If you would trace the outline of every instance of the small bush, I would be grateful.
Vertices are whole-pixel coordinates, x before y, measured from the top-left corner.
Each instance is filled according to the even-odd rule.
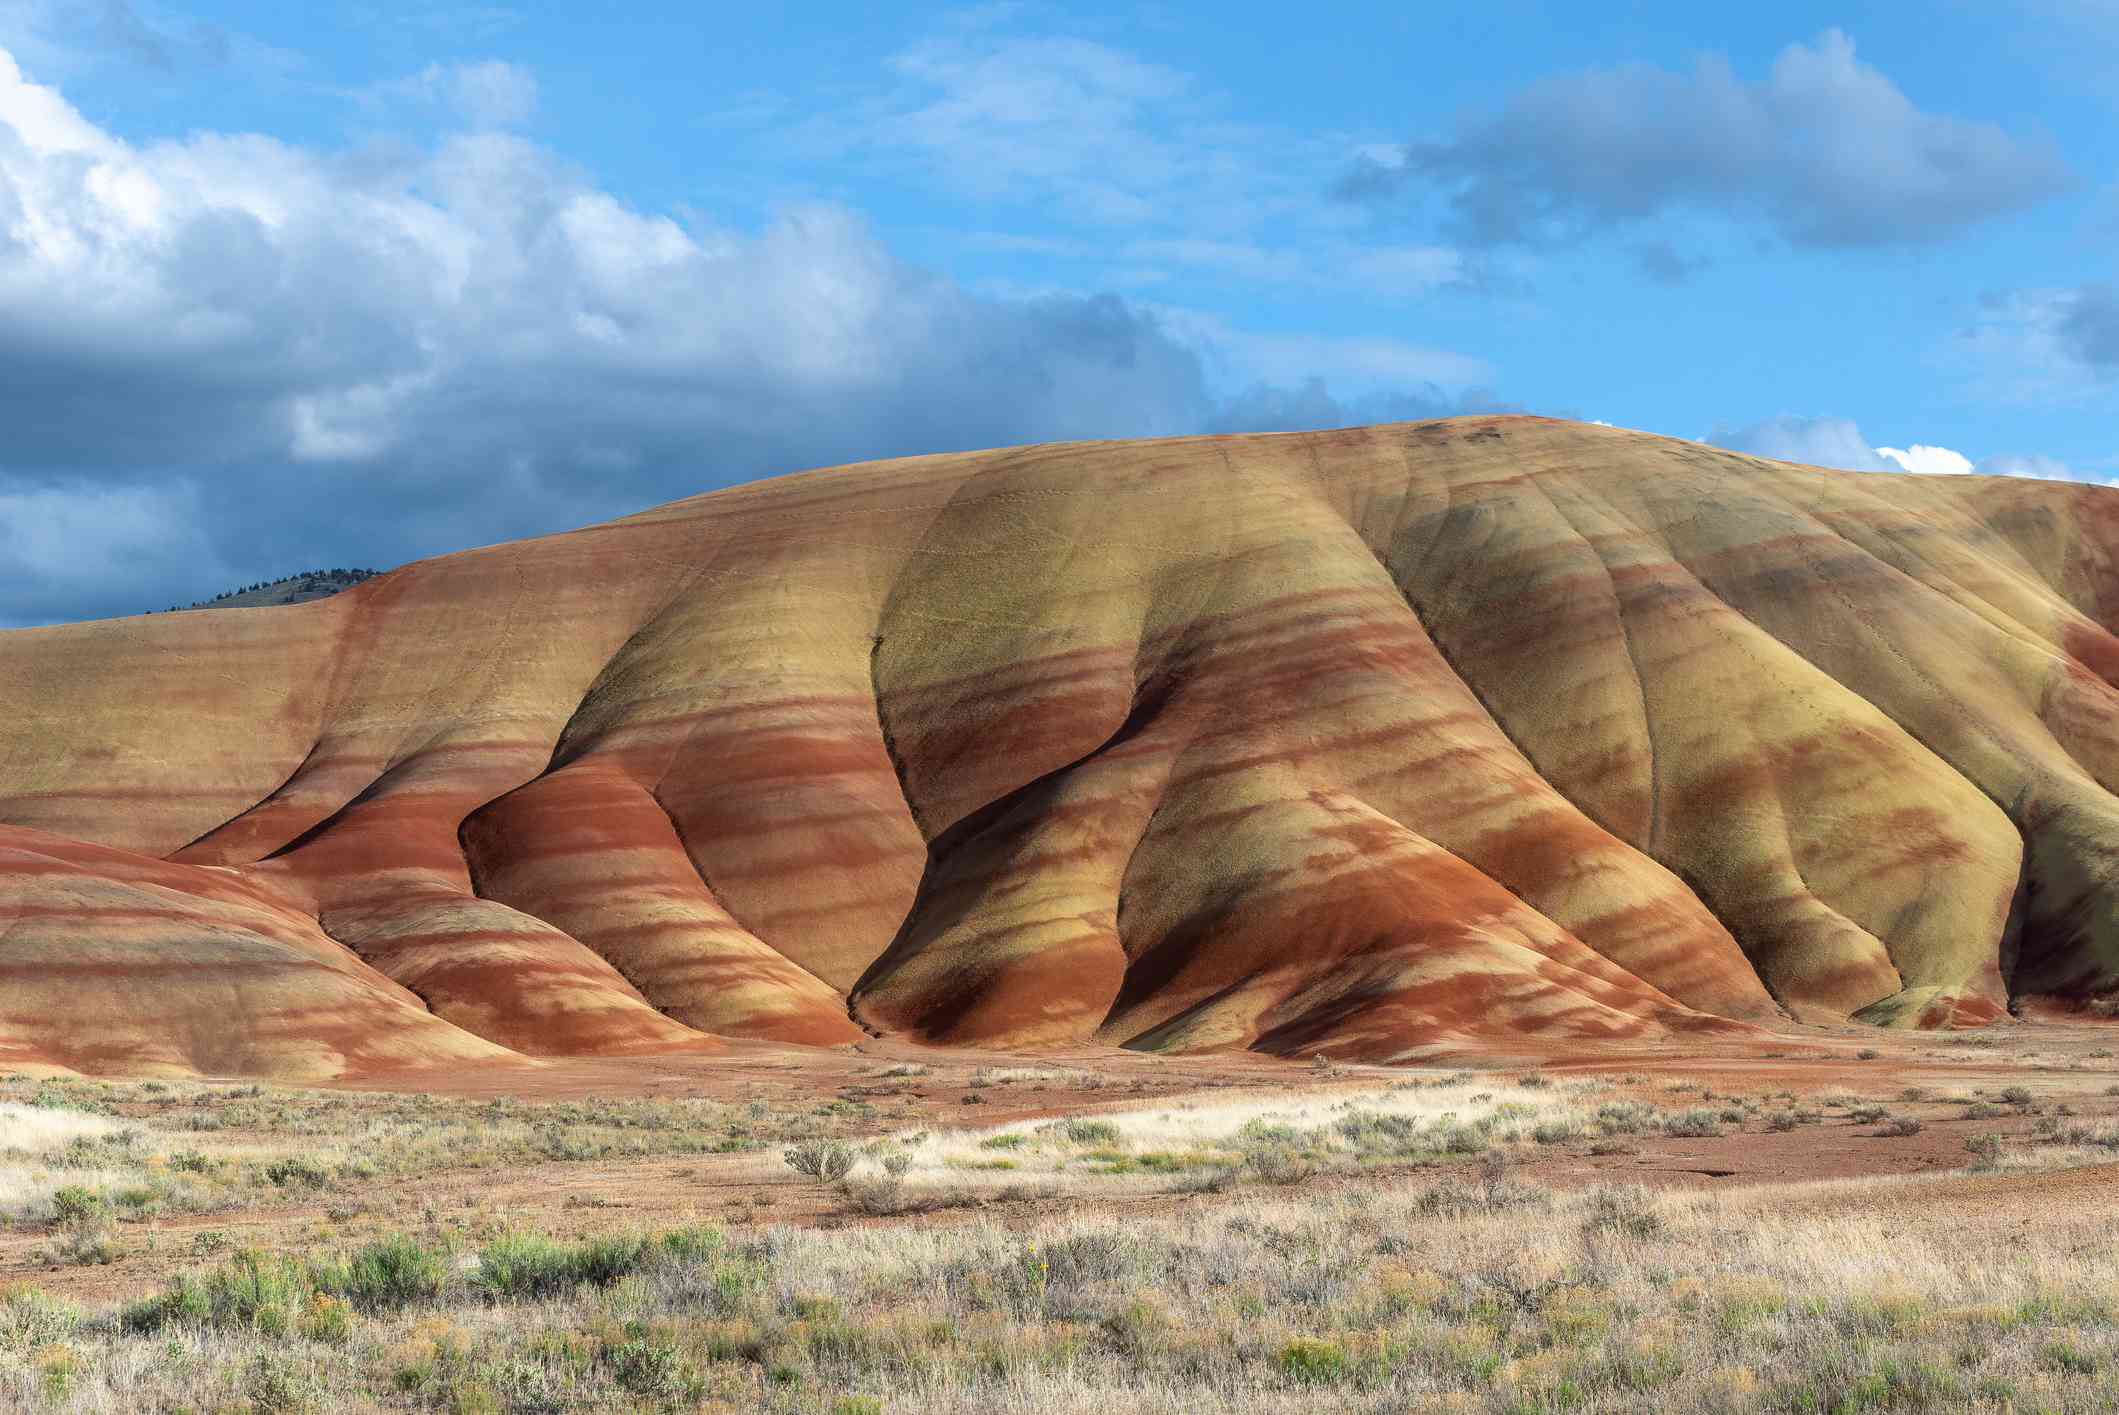
[[[1662,1129],[1670,1136],[1683,1138],[1707,1138],[1720,1136],[1723,1132],[1719,1115],[1713,1110],[1702,1107],[1696,1107],[1665,1116],[1662,1121]]]
[[[367,1244],[338,1263],[324,1262],[311,1268],[310,1276],[318,1290],[344,1298],[360,1309],[372,1312],[390,1311],[438,1298],[451,1270],[450,1255],[404,1235]]]
[[[1335,1343],[1320,1340],[1298,1339],[1283,1346],[1276,1363],[1287,1377],[1303,1384],[1330,1384],[1345,1378],[1349,1365],[1345,1350]]]
[[[1606,1135],[1633,1135],[1651,1127],[1655,1114],[1653,1107],[1639,1102],[1625,1101],[1604,1102],[1599,1108],[1595,1122],[1599,1130]]]
[[[836,1183],[846,1177],[853,1167],[857,1157],[851,1145],[839,1140],[809,1140],[784,1150],[783,1157],[786,1164],[800,1174],[824,1183]]]
[[[243,1383],[249,1409],[263,1415],[293,1415],[318,1408],[324,1395],[321,1382],[314,1372],[277,1353],[266,1351],[254,1355],[246,1368]]]
[[[107,1214],[108,1205],[104,1196],[81,1185],[67,1185],[55,1190],[50,1199],[54,1223],[59,1226],[74,1226],[99,1220]]]
[[[328,1344],[342,1344],[350,1339],[352,1327],[351,1306],[345,1300],[322,1293],[312,1294],[297,1323],[301,1335],[310,1340]]]
[[[481,1248],[475,1283],[491,1297],[535,1300],[562,1295],[581,1283],[574,1250],[543,1235],[521,1234],[500,1238]]]
[[[976,1196],[965,1190],[922,1187],[912,1189],[896,1178],[865,1178],[845,1182],[840,1188],[850,1207],[860,1213],[878,1216],[895,1216],[972,1206],[979,1202]]]
[[[1173,1190],[1180,1193],[1223,1193],[1234,1184],[1240,1173],[1238,1167],[1228,1164],[1210,1164],[1181,1170],[1172,1183]]]
[[[299,1157],[288,1157],[273,1161],[265,1166],[263,1172],[265,1177],[276,1186],[284,1187],[297,1186],[313,1189],[323,1189],[330,1181],[330,1173],[319,1164]]]
[[[1661,1234],[1666,1226],[1663,1217],[1653,1209],[1653,1201],[1645,1191],[1632,1187],[1598,1189],[1592,1192],[1583,1228],[1589,1233],[1615,1233],[1637,1239],[1647,1239]]]
[[[1250,1150],[1244,1157],[1244,1165],[1249,1172],[1267,1184],[1291,1185],[1309,1178],[1315,1171],[1316,1166],[1310,1158],[1289,1146],[1273,1145]]]
[[[1481,1154],[1491,1146],[1491,1140],[1487,1131],[1476,1125],[1448,1122],[1441,1128],[1442,1149],[1448,1154],[1467,1155]]]
[[[32,1290],[12,1290],[0,1296],[0,1350],[34,1351],[70,1338],[83,1321],[83,1313],[73,1305]]]

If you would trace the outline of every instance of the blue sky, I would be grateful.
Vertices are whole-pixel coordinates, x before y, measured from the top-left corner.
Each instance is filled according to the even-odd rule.
[[[1591,418],[1831,465],[2119,479],[2119,146],[2119,4],[2112,0],[1709,7],[1676,4],[1250,5],[725,6],[411,3],[156,5],[143,0],[0,0],[0,594],[0,626],[132,612],[313,565],[374,565],[584,522],[733,481],[860,457],[1036,440],[1309,426],[1500,407]]]

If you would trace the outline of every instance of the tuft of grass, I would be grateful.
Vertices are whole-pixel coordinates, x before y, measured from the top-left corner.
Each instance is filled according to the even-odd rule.
[[[1107,1120],[1077,1118],[1066,1121],[1062,1128],[1067,1139],[1072,1143],[1083,1146],[1110,1146],[1118,1144],[1121,1138],[1121,1132],[1116,1124]]]
[[[578,1243],[565,1243],[541,1234],[513,1234],[497,1239],[480,1248],[474,1281],[479,1291],[496,1300],[537,1300],[561,1295],[583,1287],[607,1287],[640,1269],[658,1250],[698,1241],[684,1232],[658,1246],[639,1236],[617,1235],[592,1238]]]
[[[1345,1350],[1335,1342],[1311,1339],[1296,1339],[1282,1346],[1277,1358],[1279,1369],[1292,1381],[1305,1385],[1326,1385],[1339,1383],[1347,1376],[1350,1364]]]

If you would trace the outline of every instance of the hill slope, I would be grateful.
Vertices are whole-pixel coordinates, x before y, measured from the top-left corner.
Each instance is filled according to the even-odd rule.
[[[150,617],[0,634],[0,1063],[317,1075],[455,1060],[718,1047],[717,1033],[834,1043],[873,1030],[1007,1046],[1082,1041],[1387,1059],[1465,1042],[1739,1032],[1777,1015],[1952,1026],[2119,989],[2119,492],[2014,479],[1873,477],[1793,467],[1637,433],[1530,418],[1474,418],[1323,433],[1033,447],[862,465],[719,492],[583,531],[416,563],[308,605]]]
[[[209,608],[266,607],[304,603],[337,594],[380,573],[369,569],[320,569],[295,574],[216,595],[211,600],[195,601],[185,606],[171,606],[168,612]]]

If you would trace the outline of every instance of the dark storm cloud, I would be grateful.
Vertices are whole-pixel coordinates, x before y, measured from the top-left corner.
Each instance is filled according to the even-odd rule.
[[[1835,30],[1782,51],[1763,81],[1744,81],[1721,58],[1702,58],[1689,74],[1637,63],[1547,79],[1519,90],[1495,112],[1467,115],[1451,136],[1408,143],[1394,161],[1368,161],[1341,181],[1342,195],[1370,201],[1437,195],[1456,236],[1474,246],[1545,242],[1590,230],[1636,225],[1678,211],[1760,220],[1796,246],[1851,247],[1939,240],[1983,220],[2027,207],[2069,189],[2073,177],[2050,143],[2013,136],[1997,125],[1919,110],[1883,73],[1857,60],[1852,40]]]

